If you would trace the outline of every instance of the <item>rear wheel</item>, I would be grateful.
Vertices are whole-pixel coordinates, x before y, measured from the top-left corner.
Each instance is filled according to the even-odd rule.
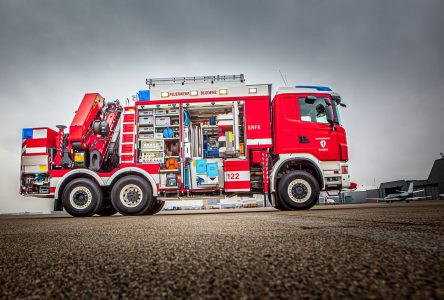
[[[100,216],[111,216],[117,213],[116,209],[113,207],[109,199],[108,201],[106,201],[104,205],[98,210],[96,214]]]
[[[152,210],[155,204],[155,200],[153,198],[151,188],[148,182],[139,176],[129,175],[118,180],[114,185],[111,191],[111,201],[114,208],[120,213],[124,215],[142,215]]]
[[[320,189],[318,182],[312,175],[304,171],[293,171],[283,176],[279,183],[278,187],[279,195],[278,200],[280,200],[280,206],[284,208],[284,210],[288,209],[295,210],[301,210],[308,209],[314,206],[319,199]]]
[[[93,181],[89,179],[85,178],[79,178],[71,181],[67,185],[63,191],[62,199],[62,203],[65,210],[71,215],[77,217],[86,217],[94,215],[101,208],[103,204],[103,195],[102,191],[98,185]]]

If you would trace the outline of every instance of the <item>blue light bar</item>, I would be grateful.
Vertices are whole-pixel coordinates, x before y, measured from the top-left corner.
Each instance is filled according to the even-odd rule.
[[[23,128],[22,131],[22,139],[32,139],[33,137],[33,128]]]
[[[332,91],[329,87],[323,86],[312,86],[306,85],[302,85],[300,86],[296,86],[296,88],[310,88],[315,89],[319,91]]]

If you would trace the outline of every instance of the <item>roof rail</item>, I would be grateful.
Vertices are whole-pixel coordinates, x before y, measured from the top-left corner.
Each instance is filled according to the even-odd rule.
[[[202,83],[208,83],[213,84],[216,82],[236,82],[245,83],[244,73],[239,75],[225,75],[203,76],[181,77],[159,78],[147,78],[146,83],[150,88],[159,85],[164,85],[181,84],[179,85]]]

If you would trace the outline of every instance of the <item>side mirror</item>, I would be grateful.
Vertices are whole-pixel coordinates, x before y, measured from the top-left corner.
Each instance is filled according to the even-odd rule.
[[[341,102],[341,97],[338,95],[331,95],[333,101],[334,101],[338,104],[342,103]]]
[[[317,99],[315,96],[309,95],[305,98],[305,103],[310,104],[314,104]]]
[[[342,107],[346,107],[346,104],[342,103],[341,97],[338,95],[333,95],[331,96],[333,101],[334,101],[339,105]]]

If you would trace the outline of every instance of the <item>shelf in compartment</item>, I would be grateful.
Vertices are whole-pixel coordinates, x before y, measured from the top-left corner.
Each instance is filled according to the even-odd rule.
[[[180,127],[180,125],[155,125],[155,127],[160,128],[177,127]]]
[[[179,116],[179,114],[157,114],[154,116],[158,117],[171,116]]]
[[[153,124],[140,124],[139,122],[138,126],[141,127],[151,126],[152,127],[155,125]]]
[[[166,155],[165,157],[166,159],[169,158],[179,158],[179,156],[170,156]]]

